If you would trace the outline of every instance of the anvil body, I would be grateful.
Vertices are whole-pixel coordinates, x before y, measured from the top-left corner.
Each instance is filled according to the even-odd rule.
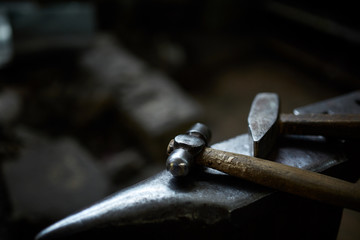
[[[213,239],[223,238],[232,239],[256,239],[260,238],[281,239],[335,239],[338,231],[342,209],[337,207],[283,193],[238,179],[212,169],[200,169],[185,179],[175,179],[170,173],[163,171],[153,177],[121,191],[93,205],[58,222],[44,230],[38,236],[39,240],[53,237],[99,239],[117,239],[123,236],[139,237],[153,237],[159,239],[181,239],[188,238]],[[351,181],[355,180],[360,175],[353,171],[359,163],[354,160],[356,154],[354,150],[357,143],[326,139],[322,137],[296,136],[287,136],[280,141],[278,146],[269,156],[270,160],[301,168],[324,173]],[[217,149],[244,154],[250,154],[248,134],[243,134],[211,146]],[[315,111],[326,111],[323,109],[314,105]],[[359,92],[354,96],[359,98]],[[302,112],[300,107],[296,112]]]

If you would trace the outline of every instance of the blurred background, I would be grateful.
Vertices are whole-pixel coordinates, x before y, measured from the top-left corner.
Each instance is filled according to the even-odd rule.
[[[131,185],[164,169],[166,146],[171,137],[185,130],[199,120],[211,126],[214,143],[248,132],[246,121],[251,102],[258,92],[270,91],[278,93],[282,100],[282,112],[289,112],[298,107],[357,90],[360,86],[359,54],[360,46],[360,34],[357,8],[349,3],[340,4],[321,1],[308,3],[301,1],[219,1],[114,0],[70,2],[52,1],[0,2],[0,239],[32,239],[42,228],[123,188]],[[360,216],[345,209],[338,239],[359,239]]]

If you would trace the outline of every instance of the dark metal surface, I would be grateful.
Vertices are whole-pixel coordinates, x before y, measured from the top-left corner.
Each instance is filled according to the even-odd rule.
[[[260,158],[258,158],[247,155],[205,147],[204,139],[199,136],[203,135],[198,133],[194,135],[181,134],[176,136],[169,144],[168,149],[173,149],[166,162],[166,169],[175,177],[184,177],[188,175],[193,165],[211,168],[236,177],[274,189],[336,206],[360,211],[360,188],[355,184],[335,178],[290,166]],[[313,114],[316,115],[321,115],[319,128],[324,131],[324,125],[328,128],[327,132],[333,132],[332,128],[339,130],[339,121],[342,123],[340,136],[344,135],[343,131],[349,128],[353,130],[352,137],[356,129],[360,129],[356,124],[360,124],[360,114],[356,119],[349,117],[354,115],[340,115],[344,118],[338,118],[337,114],[335,122],[332,118],[324,122],[324,118],[323,114]],[[311,114],[308,119],[309,125],[305,125],[305,131],[316,127],[319,123],[318,118],[313,119]],[[294,126],[295,130],[304,126],[303,121]],[[207,130],[206,124],[197,123],[196,125],[201,125]],[[254,142],[250,138],[250,146]],[[292,115],[298,117],[303,115]],[[269,140],[275,141],[276,139]]]
[[[266,157],[273,147],[277,138],[279,129],[278,122],[279,115],[280,109],[280,101],[278,95],[274,93],[260,93],[256,95],[253,101],[248,118],[249,135],[252,140],[251,149],[251,155],[257,157]]]
[[[252,141],[252,156],[264,158],[272,149],[276,143],[279,135],[308,135],[329,137],[343,139],[355,139],[360,137],[360,114],[353,113],[357,108],[360,112],[360,95],[355,93],[349,95],[352,97],[344,97],[336,98],[328,102],[321,103],[317,105],[317,112],[310,113],[305,111],[301,112],[294,110],[295,114],[289,114],[279,113],[280,109],[280,101],[278,95],[274,93],[261,93],[257,94],[252,104],[248,118],[249,134]],[[348,113],[342,109],[340,101],[345,108],[351,106],[352,111]]]
[[[293,111],[295,115],[310,113],[316,113],[335,114],[333,113],[340,114],[360,114],[360,90],[327,100],[316,103],[311,104],[306,106],[297,108]]]
[[[199,123],[195,123],[187,132],[187,134],[196,136],[202,138],[205,142],[206,144],[210,142],[211,138],[211,134],[212,135],[210,130],[205,124]]]
[[[38,239],[46,239],[55,236],[59,237],[90,229],[116,225],[120,226],[144,224],[148,223],[189,220],[203,223],[209,225],[225,220],[231,222],[233,212],[257,201],[267,196],[274,191],[227,175],[212,169],[208,169],[193,176],[185,182],[179,181],[165,170],[152,178],[119,192],[96,204],[80,212],[70,216],[56,223],[43,231],[38,235]],[[305,139],[300,137],[284,141],[282,146],[276,154],[275,160],[285,164],[315,171],[321,171],[345,161],[346,157],[342,153],[340,146],[334,146],[328,149],[328,144],[320,138]],[[249,138],[244,134],[212,146],[212,148],[245,154],[249,154]]]
[[[196,123],[187,132],[187,134],[183,134],[177,135],[174,139],[170,141],[168,148],[168,152],[169,156],[166,161],[166,168],[173,176],[178,177],[182,177],[188,175],[191,170],[193,164],[195,159],[201,152],[207,144],[211,137],[211,133],[208,127],[201,123]]]
[[[215,170],[208,169],[203,170],[189,176],[185,181],[173,177],[169,172],[165,171],[132,187],[123,190],[95,204],[56,223],[39,233],[37,239],[57,238],[75,236],[75,240],[80,234],[89,233],[86,237],[108,238],[114,228],[117,234],[130,234],[135,237],[145,237],[154,232],[158,239],[180,239],[190,236],[212,239],[226,235],[230,239],[242,238],[249,239],[260,237],[283,239],[305,239],[335,238],[342,209],[291,196],[235,178]],[[296,167],[313,171],[320,172],[330,169],[335,166],[339,169],[348,159],[347,148],[353,149],[352,143],[336,141],[329,141],[321,137],[288,136],[279,141],[279,147],[270,154],[268,158],[277,162]],[[249,137],[246,133],[211,146],[216,149],[249,155],[251,150]],[[111,236],[116,239],[119,235]],[[94,230],[99,235],[93,234]]]

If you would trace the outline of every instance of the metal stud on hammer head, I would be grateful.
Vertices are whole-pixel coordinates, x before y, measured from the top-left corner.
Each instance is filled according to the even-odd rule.
[[[188,130],[186,134],[182,134],[175,137],[174,139],[172,148],[169,151],[171,152],[166,162],[166,167],[169,172],[175,177],[186,176],[190,171],[193,164],[195,158],[204,148],[207,144],[211,137],[211,133],[208,127],[201,123],[197,123]]]

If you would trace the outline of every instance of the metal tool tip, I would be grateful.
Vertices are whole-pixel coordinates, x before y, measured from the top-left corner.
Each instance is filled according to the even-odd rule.
[[[169,164],[167,170],[171,172],[173,176],[177,177],[182,176],[183,176],[187,175],[188,171],[188,167],[186,163],[182,162],[178,163],[177,162],[173,162]]]
[[[188,175],[190,168],[190,162],[187,160],[192,158],[192,154],[191,156],[188,152],[181,150],[175,150],[169,157],[167,160],[166,165],[167,170],[175,177],[179,177]]]
[[[64,239],[75,233],[80,232],[86,229],[91,227],[91,224],[93,224],[96,222],[90,222],[90,224],[88,220],[89,218],[85,215],[87,214],[78,213],[80,214],[75,214],[70,216],[51,225],[40,232],[35,236],[35,240],[41,240],[60,239]],[[87,221],[87,225],[83,223]]]
[[[45,229],[39,233],[35,236],[35,240],[41,240],[56,239],[62,236],[63,234],[62,229],[56,229],[52,227],[54,226],[50,226],[50,227]]]
[[[46,237],[47,233],[42,231],[43,232],[41,232],[35,236],[35,240],[42,240],[48,238]]]

